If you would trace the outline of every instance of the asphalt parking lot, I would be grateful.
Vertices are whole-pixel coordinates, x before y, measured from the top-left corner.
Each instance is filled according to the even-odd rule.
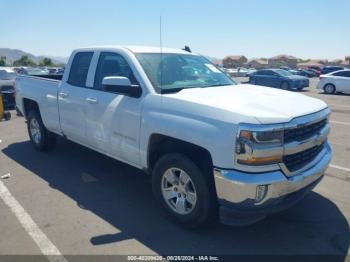
[[[317,79],[312,79],[310,88],[304,90],[303,94],[324,100],[332,108],[330,141],[334,152],[334,157],[323,181],[302,201],[288,210],[271,216],[251,226],[238,228],[220,225],[215,227],[196,230],[186,230],[165,219],[159,211],[152,197],[150,178],[136,169],[68,141],[60,139],[55,150],[49,153],[42,153],[35,151],[29,140],[24,119],[12,112],[13,120],[6,122],[0,122],[0,175],[11,173],[9,179],[0,179],[0,255],[40,255],[42,247],[47,248],[54,254],[61,254],[68,260],[74,260],[73,255],[129,255],[133,254],[190,255],[266,254],[289,255],[337,255],[338,261],[343,261],[349,253],[350,235],[349,225],[350,217],[350,95],[326,95],[315,89]],[[15,211],[8,206],[6,201],[12,201],[25,219],[20,221],[15,215]],[[41,246],[32,239],[39,236]]]

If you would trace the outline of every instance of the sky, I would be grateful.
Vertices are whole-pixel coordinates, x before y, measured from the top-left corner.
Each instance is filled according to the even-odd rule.
[[[159,20],[162,16],[162,41],[164,47],[182,48],[186,44],[194,51],[206,55],[219,58],[229,55],[244,55],[250,58],[269,57],[281,54],[288,54],[303,58],[320,58],[335,59],[350,55],[350,0],[189,0],[58,0],[30,0],[0,0],[1,19],[0,26],[0,47],[19,49],[38,55],[69,56],[72,50],[80,47],[100,45],[146,45],[159,46],[160,40]]]

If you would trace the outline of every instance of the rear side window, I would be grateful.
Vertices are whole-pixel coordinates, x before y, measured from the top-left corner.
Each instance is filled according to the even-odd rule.
[[[268,76],[274,75],[276,74],[272,71],[266,70],[268,71],[265,71],[264,75],[270,75]]]
[[[69,76],[68,83],[74,86],[83,87],[87,86],[86,85],[86,81],[90,64],[93,56],[93,52],[80,52],[75,55],[72,63]]]
[[[254,74],[257,75],[266,75],[266,71],[264,71],[260,70],[262,71],[258,71]]]

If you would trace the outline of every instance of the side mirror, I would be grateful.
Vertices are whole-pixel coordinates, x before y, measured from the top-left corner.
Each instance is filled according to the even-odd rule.
[[[107,77],[103,77],[102,83],[104,90],[118,94],[120,94],[132,97],[140,97],[142,93],[141,87],[138,85],[132,85],[130,81],[127,77],[115,76],[111,76]]]

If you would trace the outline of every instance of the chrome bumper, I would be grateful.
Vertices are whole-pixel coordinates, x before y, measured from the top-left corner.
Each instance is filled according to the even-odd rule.
[[[312,189],[322,178],[331,160],[332,156],[331,149],[327,141],[324,148],[320,153],[316,164],[294,176],[289,177],[284,174],[282,170],[262,173],[249,173],[233,170],[226,170],[214,168],[215,183],[219,204],[226,209],[231,209],[237,211],[241,214],[260,214],[257,216],[262,218],[273,211],[289,207],[291,203],[295,199],[294,203],[299,200],[301,195],[303,195]],[[227,221],[221,221],[226,224],[232,224]]]

